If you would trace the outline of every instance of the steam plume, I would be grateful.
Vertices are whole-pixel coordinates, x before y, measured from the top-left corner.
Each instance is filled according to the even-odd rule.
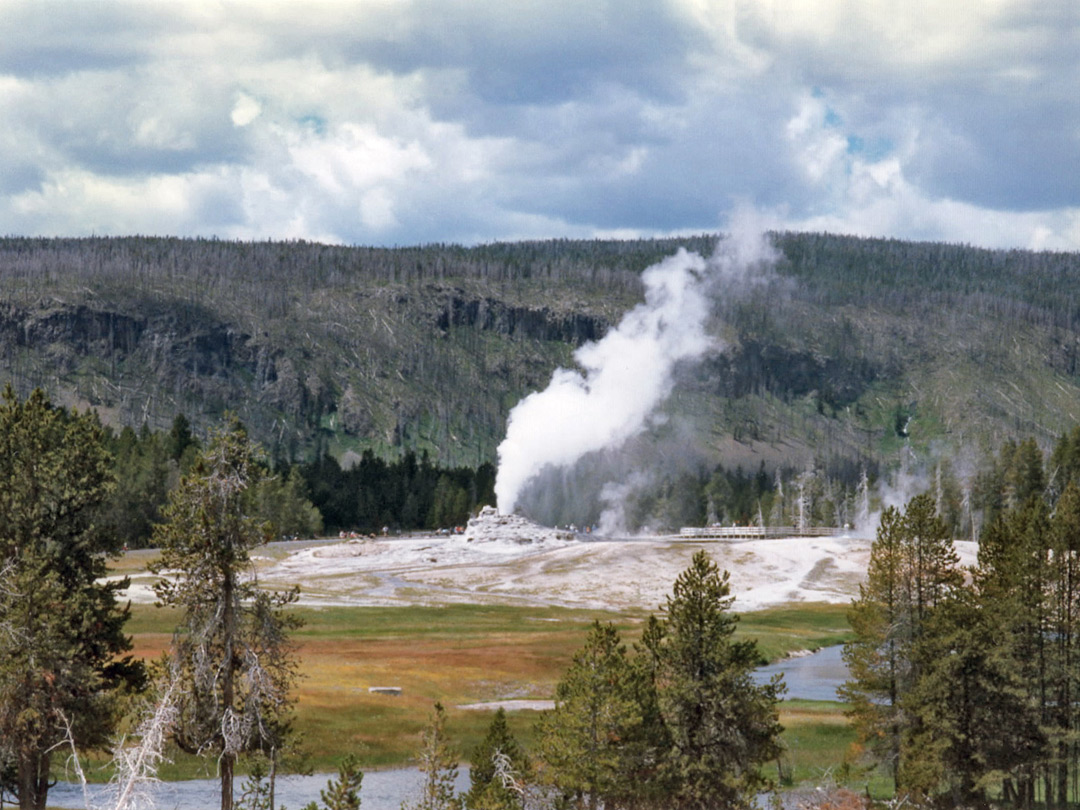
[[[495,488],[500,513],[513,513],[524,489],[545,467],[566,468],[588,454],[602,449],[618,447],[649,425],[650,417],[671,392],[676,364],[701,357],[708,350],[719,348],[719,342],[705,331],[716,284],[724,282],[746,282],[763,261],[772,260],[772,250],[757,232],[752,239],[732,238],[721,242],[715,255],[708,260],[684,249],[644,271],[645,301],[630,311],[602,340],[581,346],[574,356],[581,371],[557,368],[546,390],[526,396],[510,413],[506,438],[498,447],[499,467]]]

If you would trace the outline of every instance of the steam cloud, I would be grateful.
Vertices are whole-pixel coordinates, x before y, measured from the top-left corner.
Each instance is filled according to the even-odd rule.
[[[706,332],[714,294],[728,283],[741,285],[760,276],[763,263],[774,260],[773,249],[758,231],[751,237],[735,235],[720,242],[715,254],[709,259],[682,249],[642,273],[646,300],[624,315],[620,323],[599,341],[582,345],[573,356],[581,371],[558,368],[546,390],[526,396],[510,413],[506,438],[498,447],[499,466],[495,488],[499,511],[505,515],[514,512],[527,485],[546,469],[570,467],[589,453],[618,447],[649,426],[651,416],[672,391],[675,367],[681,362],[698,359],[721,343]]]

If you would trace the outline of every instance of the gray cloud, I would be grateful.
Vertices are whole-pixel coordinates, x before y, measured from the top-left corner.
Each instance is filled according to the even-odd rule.
[[[1070,0],[957,6],[921,0],[904,9],[876,0],[824,0],[794,5],[772,0],[678,0],[502,3],[486,0],[289,4],[266,3],[12,2],[1,2],[6,29],[21,32],[0,42],[0,229],[7,233],[161,232],[246,238],[293,237],[382,244],[604,234],[652,234],[717,228],[738,200],[769,210],[781,225],[992,244],[1080,249],[1080,22]]]

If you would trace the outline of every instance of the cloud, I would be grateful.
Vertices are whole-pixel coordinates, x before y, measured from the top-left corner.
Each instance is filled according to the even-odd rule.
[[[238,94],[236,103],[233,108],[230,117],[234,125],[238,127],[244,127],[252,123],[262,113],[262,108],[258,101],[250,96],[242,92]]]
[[[983,207],[974,202],[936,195],[910,178],[912,173],[919,174],[921,161],[935,148],[924,144],[928,136],[919,129],[917,115],[908,116],[909,131],[895,133],[904,140],[873,157],[874,150],[867,151],[862,141],[843,134],[842,121],[832,112],[824,98],[814,96],[803,99],[798,112],[788,123],[787,134],[792,143],[795,162],[808,182],[822,188],[819,204],[823,211],[810,211],[804,216],[787,219],[787,226],[797,230],[828,230],[867,235],[902,234],[910,238],[971,243],[994,247],[1020,246],[1035,249],[1075,250],[1080,244],[1080,206],[1066,206],[1055,210],[1011,211]],[[948,143],[948,138],[935,133],[933,143]]]
[[[423,0],[284,4],[195,2],[160,6],[131,2],[45,4],[8,0],[4,23],[21,34],[0,43],[0,229],[7,233],[159,232],[257,238],[291,236],[380,244],[614,234],[647,235],[715,229],[739,200],[779,214],[783,225],[976,243],[1078,248],[1080,125],[1080,22],[1068,0],[1007,0],[960,6],[920,0],[903,8],[877,0],[820,0],[794,6],[774,0],[529,1],[511,6],[491,0]]]

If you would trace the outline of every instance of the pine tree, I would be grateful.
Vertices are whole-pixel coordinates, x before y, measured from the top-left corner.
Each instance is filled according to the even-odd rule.
[[[726,808],[751,806],[758,791],[767,783],[760,766],[777,757],[781,750],[777,703],[784,687],[779,679],[757,686],[750,675],[761,660],[755,642],[732,640],[738,617],[730,611],[732,599],[727,571],[722,573],[703,550],[696,552],[689,568],[677,578],[660,622],[663,630],[645,638],[655,667],[656,703],[669,747],[661,753],[662,778],[673,790],[666,805],[675,808]]]
[[[491,809],[520,810],[523,804],[521,795],[505,785],[500,777],[498,763],[502,762],[511,769],[518,782],[523,782],[531,777],[531,765],[524,751],[510,730],[507,723],[505,710],[500,707],[493,717],[486,736],[474,750],[470,758],[470,789],[465,796],[465,806],[471,809],[483,807]]]
[[[177,413],[165,441],[165,448],[168,455],[177,465],[181,465],[190,448],[198,449],[198,442],[192,433],[190,424],[184,413]]]
[[[1080,709],[1077,704],[1080,693],[1080,484],[1070,479],[1057,502],[1049,527],[1050,550],[1047,581],[1048,591],[1049,636],[1052,641],[1050,676],[1050,688],[1056,749],[1053,766],[1056,772],[1055,791],[1061,804],[1067,801],[1070,785],[1078,773],[1077,760],[1080,755],[1077,738],[1080,733]]]
[[[910,796],[930,798],[944,783],[953,807],[983,807],[987,802],[985,786],[992,773],[1018,775],[1040,762],[1048,751],[1037,708],[1027,697],[1025,686],[1012,656],[1006,630],[992,611],[984,610],[978,594],[968,589],[957,589],[933,612],[916,654],[923,663],[919,679],[904,697],[903,708],[914,720],[905,726],[903,786]]]
[[[80,747],[103,745],[117,722],[115,698],[121,687],[141,685],[143,671],[124,655],[131,647],[122,631],[129,612],[116,604],[116,592],[127,583],[104,581],[107,555],[116,551],[114,540],[102,532],[97,519],[113,483],[100,425],[93,414],[73,415],[52,407],[41,391],[34,391],[25,402],[18,402],[10,386],[3,393],[0,408],[0,772],[4,773],[0,790],[17,797],[20,808],[42,810],[46,806],[52,754],[65,739]]]
[[[180,716],[174,738],[182,750],[197,754],[216,753],[221,771],[221,810],[230,810],[233,802],[233,772],[237,756],[246,751],[279,746],[288,730],[295,666],[288,634],[299,622],[282,610],[298,598],[298,590],[274,594],[258,589],[249,552],[270,539],[268,525],[252,517],[251,489],[259,474],[256,451],[240,424],[234,420],[227,430],[214,433],[206,450],[172,493],[165,511],[166,522],[156,527],[155,538],[163,553],[152,569],[165,577],[154,587],[161,604],[181,609],[184,619],[173,640],[172,665],[185,687],[179,702]]]
[[[320,791],[320,797],[326,810],[359,810],[361,803],[360,797],[363,775],[356,757],[351,754],[345,757],[339,767],[338,779],[329,781],[326,789]]]
[[[634,692],[633,673],[617,630],[611,624],[593,623],[584,645],[556,687],[556,707],[543,716],[539,725],[539,754],[546,767],[545,780],[554,786],[568,806],[579,808],[618,807],[623,799],[633,794],[634,741],[641,738],[641,716]]]
[[[125,428],[112,443],[117,484],[106,506],[105,517],[110,531],[115,532],[119,541],[127,548],[141,548],[146,546],[152,533],[153,524],[161,520],[161,509],[165,504],[170,483],[175,483],[176,477],[175,465],[171,465],[160,436],[153,434],[138,435],[130,428]]]
[[[902,566],[901,514],[893,507],[887,507],[882,513],[875,542],[872,547],[866,584],[860,586],[860,595],[848,612],[848,619],[856,639],[846,645],[842,654],[852,679],[841,689],[841,695],[848,704],[862,743],[869,746],[876,758],[887,765],[895,778],[899,758],[901,725],[899,700],[907,685],[905,680],[907,653],[902,636],[898,633],[906,608],[901,600],[900,581]]]
[[[986,618],[999,627],[998,640],[1008,651],[1014,669],[1019,675],[1029,702],[1036,710],[1040,723],[1048,727],[1051,721],[1050,693],[1048,689],[1051,646],[1048,642],[1049,608],[1047,585],[1050,576],[1046,546],[1049,535],[1049,515],[1046,501],[1033,498],[1026,503],[999,515],[982,534],[975,579]],[[1033,804],[1041,764],[1024,762],[1005,782],[1005,796],[1026,805]]]
[[[861,741],[868,746],[872,754],[890,769],[899,790],[905,788],[905,756],[918,748],[904,746],[904,739],[914,739],[918,730],[911,727],[912,717],[904,712],[903,702],[919,680],[923,668],[918,645],[925,633],[933,611],[963,583],[947,526],[935,513],[932,497],[926,493],[910,500],[903,515],[892,506],[884,511],[872,548],[867,581],[847,614],[856,638],[845,646],[844,657],[852,676],[840,692],[848,703]],[[912,760],[908,772],[918,764]]]
[[[461,801],[457,796],[455,790],[458,771],[458,756],[446,733],[446,713],[441,703],[436,702],[428,724],[423,731],[419,767],[424,776],[420,797],[414,802],[402,802],[401,810],[461,810]]]
[[[309,538],[317,535],[323,528],[322,516],[307,496],[307,486],[298,469],[294,467],[285,475],[262,476],[252,487],[254,507],[258,515],[272,526],[275,536]]]

